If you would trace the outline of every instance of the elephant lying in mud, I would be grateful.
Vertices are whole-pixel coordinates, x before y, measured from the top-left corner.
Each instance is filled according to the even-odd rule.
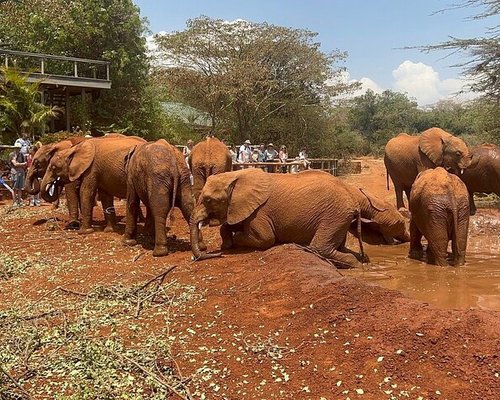
[[[394,244],[395,241],[401,243],[410,241],[409,226],[409,221],[398,211],[394,205],[373,195],[364,189],[360,188],[351,187],[352,196],[359,202],[361,214],[363,241],[372,244]],[[355,235],[357,234],[356,228],[352,223],[350,232]]]
[[[402,133],[388,141],[385,150],[384,162],[387,170],[387,185],[389,186],[388,178],[391,177],[395,189],[397,208],[404,208],[403,190],[409,200],[411,193],[411,187],[419,172],[440,166],[455,173],[459,174],[471,164],[471,155],[465,143],[460,139],[439,128],[434,127],[427,130],[417,137]]]
[[[92,213],[95,202],[96,194],[99,190],[99,196],[102,203],[107,224],[105,231],[113,231],[116,223],[112,197],[126,198],[127,180],[125,166],[126,156],[131,148],[138,144],[145,143],[144,139],[132,136],[114,135],[109,135],[102,138],[88,139],[66,150],[60,151],[52,157],[41,184],[41,194],[45,201],[53,202],[57,200],[57,188],[62,184],[78,181],[80,182],[80,192],[79,196],[82,216],[82,225],[78,233],[93,233],[92,222]]]
[[[473,193],[477,192],[486,193],[494,193],[500,197],[500,147],[493,144],[484,144],[471,149],[472,160],[471,164],[460,177],[466,185],[470,195],[470,203],[471,215],[475,214],[476,209],[473,198]]]
[[[232,160],[227,146],[215,137],[210,137],[194,146],[188,160],[190,169],[193,176],[193,191],[197,200],[203,187],[208,177],[212,175],[231,171],[232,165]]]
[[[358,203],[353,197],[347,185],[339,179],[331,177],[328,173],[313,171],[306,171],[295,174],[268,174],[259,169],[247,169],[210,176],[205,184],[192,215],[190,224],[192,252],[197,259],[209,257],[199,248],[198,237],[200,226],[207,224],[211,226],[221,225],[222,249],[238,246],[262,249],[267,249],[278,243],[295,243],[308,246],[340,267],[356,267],[362,265],[358,259],[366,261],[361,240],[358,258],[344,247],[347,233],[352,221],[358,219],[358,238],[361,238],[361,217]]]
[[[40,186],[39,179],[43,178],[52,157],[59,152],[70,148],[86,139],[82,137],[74,136],[56,143],[43,145],[38,150],[33,157],[32,164],[28,169],[26,178],[25,189],[30,195],[37,195],[40,191]],[[80,225],[79,218],[79,186],[78,182],[72,182],[64,185],[64,189],[70,221],[67,228],[78,229]]]
[[[444,168],[438,168],[421,172],[413,184],[410,199],[411,220],[410,225],[410,258],[420,259],[424,253],[421,243],[422,234],[428,241],[427,257],[429,263],[444,266],[448,265],[447,260],[448,241],[452,240],[453,265],[458,266],[464,264],[467,242],[469,219],[469,199],[467,189],[464,183],[456,176],[447,172]]]
[[[123,243],[127,245],[136,245],[137,222],[140,200],[144,203],[148,211],[148,216],[153,219],[155,243],[153,256],[164,256],[168,254],[166,230],[166,220],[174,206],[179,207],[188,223],[195,204],[190,181],[190,173],[181,152],[165,140],[161,139],[155,142],[136,145],[130,150],[127,156],[127,221]]]

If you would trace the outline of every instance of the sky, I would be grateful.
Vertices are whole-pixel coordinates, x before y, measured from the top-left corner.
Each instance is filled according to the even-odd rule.
[[[473,20],[469,18],[479,10],[474,8],[448,9],[454,4],[463,0],[175,0],[134,0],[144,18],[148,18],[150,33],[181,31],[186,28],[186,21],[203,15],[216,19],[232,20],[239,19],[255,22],[263,22],[286,27],[307,29],[318,33],[317,39],[323,52],[330,52],[337,49],[348,53],[348,58],[342,66],[347,67],[346,81],[360,81],[363,85],[359,95],[369,88],[379,93],[387,89],[407,93],[409,97],[416,99],[420,106],[427,106],[445,98],[466,99],[473,98],[471,93],[457,98],[456,93],[464,86],[460,75],[461,69],[452,65],[469,60],[465,55],[439,51],[428,53],[402,48],[440,43],[452,37],[461,38],[484,37],[488,27],[499,25],[498,19]]]

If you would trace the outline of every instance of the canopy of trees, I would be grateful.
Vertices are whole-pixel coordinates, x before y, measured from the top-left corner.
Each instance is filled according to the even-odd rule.
[[[295,143],[304,142],[306,137],[316,132],[309,127],[323,118],[324,107],[329,105],[329,97],[345,93],[350,89],[350,85],[340,83],[339,76],[343,68],[333,66],[344,59],[345,54],[340,52],[325,54],[320,51],[318,43],[314,42],[315,33],[305,30],[286,28],[263,23],[259,24],[239,20],[232,22],[202,17],[188,21],[186,30],[155,37],[164,61],[169,64],[158,69],[156,76],[159,82],[164,84],[173,99],[187,103],[208,113],[211,117],[212,131],[238,142],[250,137],[255,141],[280,140]]]

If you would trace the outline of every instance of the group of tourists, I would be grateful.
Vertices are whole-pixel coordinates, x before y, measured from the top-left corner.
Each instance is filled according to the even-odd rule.
[[[14,144],[15,149],[9,155],[10,177],[12,184],[12,188],[6,187],[13,190],[13,204],[17,206],[24,206],[24,190],[26,173],[32,162],[34,154],[41,145],[40,141],[32,145],[32,144],[27,134],[23,133],[21,137],[17,139]],[[28,205],[33,206],[40,206],[40,199],[38,195],[28,197]],[[3,185],[7,185],[4,181]]]
[[[260,145],[252,147],[251,140],[247,140],[238,149],[235,145],[231,146],[230,153],[234,164],[241,163],[239,164],[252,163],[277,163],[286,164],[289,158],[287,147],[284,145],[280,146],[279,151],[277,151],[273,143],[269,143],[267,146],[262,143]],[[308,157],[306,148],[303,148],[299,154],[299,160],[307,160]],[[267,172],[276,172],[277,168],[273,166],[267,166]],[[278,169],[283,172],[286,172],[286,167]]]

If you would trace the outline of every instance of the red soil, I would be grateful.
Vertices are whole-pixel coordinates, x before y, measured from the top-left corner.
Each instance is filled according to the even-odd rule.
[[[66,260],[81,260],[52,276],[34,270],[13,281],[0,281],[0,304],[7,305],[15,296],[35,299],[62,284],[72,290],[85,292],[97,284],[131,283],[145,281],[173,265],[178,266],[168,277],[196,287],[204,301],[194,304],[188,313],[180,314],[172,321],[171,335],[185,337],[182,342],[174,342],[175,355],[184,376],[189,376],[205,364],[217,372],[201,384],[207,399],[255,399],[260,398],[323,399],[393,399],[398,398],[425,399],[497,399],[500,392],[500,313],[491,311],[434,309],[425,303],[405,298],[402,294],[346,277],[329,264],[293,245],[280,246],[266,251],[233,251],[222,258],[195,263],[191,262],[188,227],[177,211],[172,231],[177,237],[171,240],[172,255],[159,259],[152,258],[150,249],[122,247],[120,234],[99,232],[83,237],[69,231],[65,240],[51,240],[62,236],[60,231],[49,231],[39,216],[0,222],[0,252],[30,255],[36,249],[55,265]],[[390,199],[393,192],[387,192],[380,162],[375,161],[361,175],[346,178]],[[217,249],[220,243],[217,230],[211,227],[205,234],[210,249]],[[163,321],[147,321],[151,330],[162,329]],[[123,203],[118,203],[118,213],[123,215]],[[141,316],[136,323],[146,323],[146,318]],[[45,206],[49,216],[55,213]],[[63,221],[67,216],[56,212]],[[95,219],[103,217],[96,211]]]

